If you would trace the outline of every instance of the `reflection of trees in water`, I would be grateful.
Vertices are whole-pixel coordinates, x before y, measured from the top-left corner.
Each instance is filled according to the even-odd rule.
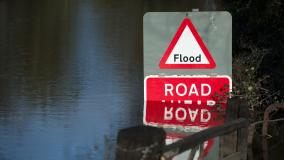
[[[48,105],[52,106],[52,103],[60,103],[64,100],[64,105],[74,101],[78,95],[79,90],[78,83],[78,71],[72,56],[72,45],[70,41],[70,15],[67,1],[47,0],[49,1],[38,1],[34,0],[24,1],[6,1],[2,2],[1,8],[5,8],[5,17],[0,16],[1,24],[0,33],[6,33],[0,36],[1,43],[6,43],[1,47],[0,68],[0,92],[1,98],[0,105],[1,109],[12,107],[15,101],[22,99],[31,106],[35,105],[44,107]],[[61,107],[57,106],[54,110],[60,110]]]

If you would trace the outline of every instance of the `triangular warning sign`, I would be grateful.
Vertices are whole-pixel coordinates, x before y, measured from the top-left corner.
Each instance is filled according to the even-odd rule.
[[[159,65],[161,69],[200,69],[215,68],[216,64],[208,50],[202,40],[192,23],[189,18],[185,18],[182,23],[170,44],[161,60]]]

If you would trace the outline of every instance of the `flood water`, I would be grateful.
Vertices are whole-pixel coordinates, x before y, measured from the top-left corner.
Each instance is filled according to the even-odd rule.
[[[0,160],[60,160],[113,159],[113,150],[117,130],[125,127],[142,123],[143,97],[143,74],[141,41],[142,11],[136,11],[140,7],[138,2],[132,3],[130,8],[126,2],[122,4],[115,1],[111,3],[87,0],[79,1],[59,0],[31,1],[10,1],[0,1],[0,118]]]
[[[147,11],[183,11],[194,8],[214,10],[219,7],[213,3],[181,0],[176,2],[165,2],[158,0],[154,2],[138,0],[125,0],[121,1],[107,0],[0,0],[0,160],[89,160],[114,159],[115,140],[118,129],[135,125],[142,124],[143,106],[143,48],[142,39],[143,13]]]
[[[114,159],[115,140],[118,129],[135,125],[142,124],[143,100],[143,66],[142,35],[143,13],[148,9],[177,9],[177,5],[183,10],[190,8],[174,1],[169,5],[158,1],[152,3],[140,0],[135,1],[127,0],[121,1],[99,0],[0,0],[0,146],[0,160],[59,160]],[[199,2],[192,1],[193,7],[198,7]],[[183,4],[189,2],[181,0]]]

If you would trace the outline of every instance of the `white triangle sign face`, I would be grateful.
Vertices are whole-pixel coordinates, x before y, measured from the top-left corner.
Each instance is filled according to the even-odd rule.
[[[160,62],[160,68],[169,69],[198,69],[215,68],[216,65],[211,55],[202,40],[189,18],[185,18],[183,21],[176,34],[165,53]]]

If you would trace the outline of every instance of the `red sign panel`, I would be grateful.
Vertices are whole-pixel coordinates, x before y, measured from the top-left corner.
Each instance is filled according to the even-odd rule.
[[[154,125],[185,126],[202,128],[206,127],[219,125],[223,123],[224,119],[224,112],[227,106],[227,99],[231,90],[231,79],[227,76],[218,76],[214,77],[202,76],[168,76],[164,77],[152,76],[148,76],[145,80],[145,89],[144,98],[145,102],[144,111],[144,123],[148,125]]]

